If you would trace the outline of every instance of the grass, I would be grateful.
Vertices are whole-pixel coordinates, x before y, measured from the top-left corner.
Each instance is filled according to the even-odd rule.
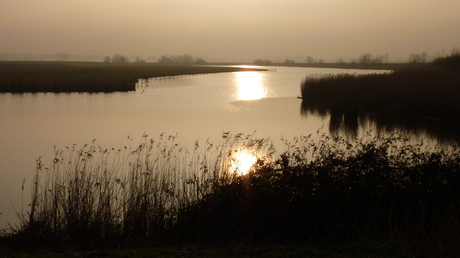
[[[174,140],[175,136],[164,137],[157,141],[144,136],[140,144],[129,143],[120,150],[106,150],[93,143],[81,149],[70,147],[64,151],[56,149],[56,156],[51,167],[46,168],[38,161],[30,211],[22,216],[22,223],[9,235],[1,239],[11,248],[38,247],[77,250],[99,250],[123,248],[158,248],[162,246],[266,246],[321,246],[358,246],[371,247],[374,254],[407,254],[458,255],[460,251],[457,244],[460,240],[460,152],[457,146],[437,147],[414,144],[402,136],[371,137],[350,141],[343,138],[323,135],[300,136],[290,140],[284,140],[286,150],[278,155],[268,139],[258,139],[251,135],[225,133],[218,142],[197,143],[192,151],[180,147]],[[249,150],[259,158],[247,175],[240,176],[232,165],[239,151]]]
[[[385,74],[356,75],[350,74],[340,74],[317,78],[313,77],[306,78],[302,84],[301,93],[304,101],[303,105],[304,109],[323,114],[336,111],[346,113],[356,113],[398,114],[419,117],[428,117],[460,122],[460,105],[456,98],[460,93],[458,82],[460,72],[455,70],[431,70],[417,69],[415,70],[403,70]]]
[[[401,114],[416,117],[428,117],[460,122],[460,105],[456,99],[460,94],[458,79],[460,75],[459,65],[460,53],[454,51],[451,56],[437,59],[430,64],[407,67],[390,73],[361,75],[347,74],[329,75],[321,77],[308,77],[301,83],[301,93],[304,100],[303,109],[321,114],[331,113],[329,112],[356,113]]]
[[[11,92],[15,93],[32,92],[101,92],[130,91],[135,90],[135,83],[140,79],[185,75],[228,72],[252,70],[261,70],[248,68],[199,66],[142,64],[127,64],[123,65],[99,63],[71,62],[5,62],[0,62],[0,92]]]
[[[435,120],[450,122],[448,126],[458,132],[458,126],[460,122],[460,104],[456,99],[460,95],[458,62],[460,54],[454,53],[449,57],[437,59],[431,64],[413,66],[383,74],[374,74],[362,75],[346,74],[328,75],[320,77],[309,77],[304,80],[301,85],[302,102],[301,109],[304,115],[311,113],[322,116],[331,115],[330,129],[333,133],[341,129],[347,131],[355,137],[360,124],[373,123],[377,122],[377,126],[382,129],[395,127],[393,122],[389,118],[397,116],[413,121],[420,118],[433,120],[428,123],[433,124]],[[440,139],[441,141],[450,140],[459,141],[459,135],[454,133],[452,137],[444,137],[445,133],[438,134],[433,126],[414,126],[414,123],[408,123],[405,130],[424,130],[429,127],[428,134]],[[386,121],[381,117],[387,117]]]

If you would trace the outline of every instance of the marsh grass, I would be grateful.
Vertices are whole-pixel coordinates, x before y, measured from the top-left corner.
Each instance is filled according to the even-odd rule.
[[[320,77],[308,77],[301,83],[302,105],[302,111],[306,113],[310,112],[324,116],[329,114],[335,115],[336,119],[344,120],[367,114],[404,115],[402,116],[431,118],[449,121],[460,122],[460,103],[456,100],[460,93],[459,81],[460,73],[459,66],[460,54],[456,52],[449,57],[437,59],[431,64],[408,67],[390,73],[361,75],[347,74],[328,75]]]
[[[214,143],[209,140],[203,144],[197,143],[190,152],[176,144],[174,135],[156,141],[144,136],[140,144],[116,150],[106,150],[93,143],[81,149],[70,148],[65,151],[57,150],[53,165],[48,170],[38,161],[35,182],[30,209],[13,238],[24,245],[74,245],[87,248],[106,246],[152,246],[164,244],[289,244],[302,243],[336,245],[355,243],[370,245],[382,250],[403,250],[410,253],[459,254],[460,226],[460,154],[458,146],[427,146],[422,142],[415,144],[410,139],[397,135],[382,137],[369,136],[351,141],[340,137],[321,134],[296,137],[292,140],[284,139],[285,151],[277,154],[269,139],[258,139],[251,135],[225,133],[220,141]],[[258,155],[258,160],[246,175],[241,176],[231,169],[234,153],[248,148]]]
[[[433,70],[415,69],[396,71],[392,73],[384,74],[357,75],[349,74],[332,75],[319,78],[310,77],[305,79],[301,87],[303,101],[302,106],[304,110],[318,113],[323,115],[334,112],[353,115],[370,113],[377,114],[396,114],[414,117],[425,117],[460,122],[460,105],[456,98],[460,93],[460,88],[458,84],[459,71],[453,70]]]
[[[18,234],[27,238],[29,243],[56,242],[67,242],[79,245],[119,245],[141,240],[153,243],[162,242],[177,220],[180,211],[213,193],[219,185],[224,185],[236,178],[236,171],[231,171],[235,152],[249,148],[255,152],[266,152],[268,139],[254,139],[251,135],[245,136],[241,134],[235,135],[224,133],[221,141],[217,143],[206,141],[202,147],[198,141],[191,151],[175,143],[176,136],[161,137],[158,141],[151,139],[144,135],[141,142],[133,147],[132,140],[128,137],[129,144],[120,149],[103,149],[94,142],[79,149],[74,146],[61,150],[56,148],[52,166],[46,167],[38,159],[32,194],[32,200],[29,213],[25,216],[21,215],[21,226]]]
[[[231,67],[219,67],[184,65],[131,64],[120,65],[114,64],[77,62],[0,62],[0,92],[10,92],[14,93],[33,92],[102,92],[129,91],[134,91],[136,82],[140,79],[146,79],[156,77],[162,77],[186,75],[242,71],[262,71],[262,69],[258,69]]]

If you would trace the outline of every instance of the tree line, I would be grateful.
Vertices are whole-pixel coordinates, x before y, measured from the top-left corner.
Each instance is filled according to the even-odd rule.
[[[158,59],[158,63],[165,64],[206,64],[207,62],[202,58],[197,58],[190,54],[185,54],[181,55],[163,55]],[[144,62],[146,61],[141,58],[137,57],[135,61],[131,62],[128,57],[117,54],[112,57],[108,56],[107,55],[104,59],[104,63],[122,64],[133,63],[146,63]]]
[[[158,63],[165,64],[206,64],[207,62],[202,58],[197,58],[190,54],[185,54],[181,55],[163,55],[158,59]]]

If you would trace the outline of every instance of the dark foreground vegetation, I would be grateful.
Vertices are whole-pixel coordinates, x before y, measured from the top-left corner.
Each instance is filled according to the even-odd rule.
[[[172,246],[298,246],[324,246],[363,246],[362,251],[391,256],[442,255],[460,255],[460,151],[457,146],[433,147],[413,143],[403,136],[371,137],[350,141],[343,138],[320,135],[301,136],[285,142],[286,150],[278,155],[268,139],[259,139],[249,135],[223,133],[222,139],[217,142],[196,143],[193,151],[182,148],[175,143],[174,136],[162,137],[158,141],[145,136],[139,144],[129,143],[120,150],[102,148],[94,142],[80,149],[69,147],[63,150],[55,149],[56,155],[50,167],[45,167],[38,159],[30,209],[27,214],[20,214],[21,224],[0,239],[9,250],[20,250],[24,248],[58,248],[83,250]],[[248,151],[258,157],[248,174],[241,176],[235,163],[239,152]]]
[[[415,118],[425,118],[460,123],[460,103],[457,99],[460,95],[460,52],[456,51],[450,56],[438,59],[428,64],[409,66],[390,73],[365,75],[343,74],[318,77],[310,77],[305,79],[301,86],[302,102],[302,110],[303,114],[314,113],[324,116],[331,115],[331,122],[332,130],[336,129],[346,122],[348,129],[358,128],[358,124],[366,122],[371,115],[394,115]]]
[[[73,62],[9,62],[5,61],[0,63],[0,92],[24,93],[25,92],[102,92],[131,91],[135,90],[135,83],[140,79],[146,79],[156,77],[160,77],[214,73],[229,72],[251,70],[261,70],[257,69],[230,67],[215,67],[184,65],[163,65],[136,63],[128,64],[119,64],[97,63]]]

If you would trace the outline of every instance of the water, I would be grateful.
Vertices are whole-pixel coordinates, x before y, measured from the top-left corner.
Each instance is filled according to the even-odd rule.
[[[0,229],[7,227],[7,222],[18,224],[14,209],[18,212],[26,211],[30,200],[30,191],[37,158],[41,157],[42,162],[49,165],[54,157],[53,147],[60,149],[74,145],[81,147],[95,139],[97,144],[104,148],[119,148],[126,144],[128,134],[135,142],[140,140],[144,133],[155,139],[162,133],[174,135],[178,134],[178,143],[185,146],[192,146],[196,140],[204,141],[208,138],[218,140],[223,132],[250,134],[256,131],[255,136],[261,138],[271,137],[278,151],[282,151],[281,137],[289,139],[295,136],[317,133],[318,129],[328,127],[328,121],[314,116],[303,117],[300,113],[300,84],[305,75],[314,76],[322,74],[350,72],[357,73],[373,73],[382,71],[303,68],[278,67],[267,72],[247,72],[186,76],[159,80],[139,81],[137,92],[98,94],[75,93],[65,94],[40,93],[36,94],[0,94]],[[20,189],[25,178],[24,192]]]

